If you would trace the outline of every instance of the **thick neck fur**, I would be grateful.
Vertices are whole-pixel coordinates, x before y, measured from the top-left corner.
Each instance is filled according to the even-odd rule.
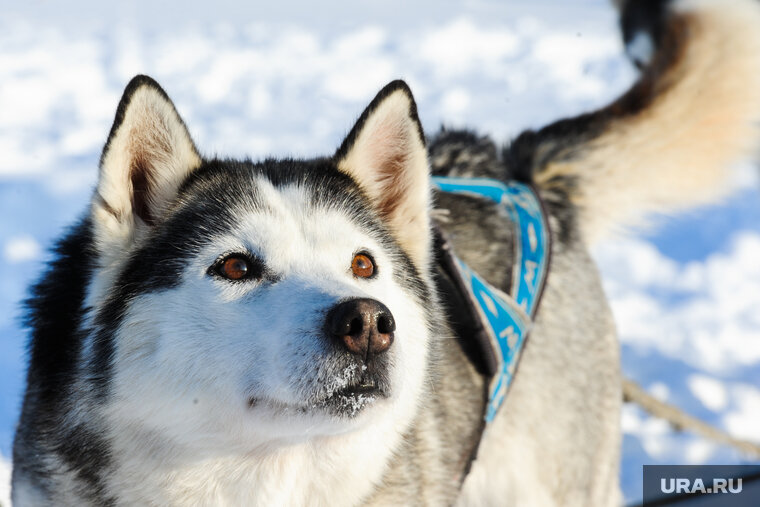
[[[109,480],[109,489],[121,491],[116,503],[123,504],[176,505],[356,505],[361,503],[381,481],[387,465],[401,437],[390,418],[384,418],[380,422],[352,434],[320,438],[297,444],[257,450],[247,454],[188,459],[174,449],[160,449],[160,443],[149,444],[150,439],[136,438],[128,429],[114,436],[113,449],[116,460],[114,473]]]

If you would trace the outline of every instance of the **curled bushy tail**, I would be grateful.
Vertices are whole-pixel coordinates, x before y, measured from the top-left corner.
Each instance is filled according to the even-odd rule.
[[[671,1],[631,0],[619,3],[623,14],[622,25],[629,52],[642,69],[640,78],[627,93],[610,105],[598,111],[552,124],[537,132],[526,132],[512,144],[539,187],[548,194],[566,196],[574,206],[581,234],[589,244],[614,229],[639,222],[646,213],[674,211],[713,200],[724,195],[729,188],[728,170],[736,163],[753,156],[760,137],[757,123],[760,118],[760,3],[756,0],[683,0]]]

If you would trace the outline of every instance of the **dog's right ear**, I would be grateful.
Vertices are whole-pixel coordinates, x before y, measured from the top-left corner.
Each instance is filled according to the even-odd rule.
[[[176,196],[179,186],[190,173],[201,165],[201,159],[182,120],[168,96],[154,80],[146,76],[135,76],[127,86],[118,106],[115,119],[101,157],[99,179],[92,204],[92,215],[97,245],[101,253],[122,251],[154,225],[162,220],[168,206]]]

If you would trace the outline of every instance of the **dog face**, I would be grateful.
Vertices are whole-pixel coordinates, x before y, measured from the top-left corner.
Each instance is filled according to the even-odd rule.
[[[384,421],[410,419],[422,389],[430,331],[428,271],[429,254],[427,162],[423,138],[410,93],[403,83],[391,83],[370,105],[334,157],[309,161],[265,161],[260,163],[200,159],[176,111],[158,85],[146,78],[136,78],[126,91],[102,159],[100,179],[92,206],[92,229],[100,260],[88,297],[93,313],[92,369],[102,369],[110,402],[107,417],[116,425],[181,444],[214,448],[266,445],[351,431]]]

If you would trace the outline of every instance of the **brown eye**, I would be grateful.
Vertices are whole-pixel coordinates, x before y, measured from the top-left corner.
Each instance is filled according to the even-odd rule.
[[[370,256],[364,253],[359,253],[354,256],[351,266],[351,270],[356,277],[365,278],[369,278],[373,276],[375,272],[374,262]]]
[[[248,275],[250,268],[248,260],[239,256],[230,256],[222,261],[217,270],[217,273],[221,276],[230,280],[240,280],[244,278]]]

